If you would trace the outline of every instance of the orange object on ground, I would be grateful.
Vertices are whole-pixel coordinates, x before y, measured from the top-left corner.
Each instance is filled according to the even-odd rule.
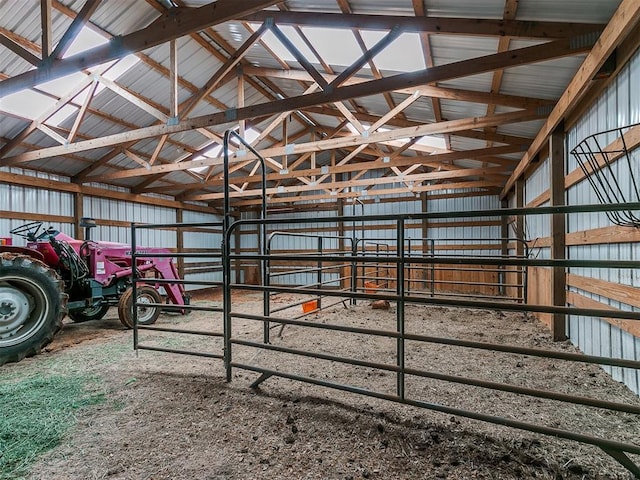
[[[372,282],[366,281],[364,283],[365,291],[365,293],[369,294],[376,293],[377,289],[381,288],[376,284]]]
[[[318,308],[318,304],[317,300],[312,300],[306,302],[302,304],[302,309],[303,313],[307,313],[317,309]]]

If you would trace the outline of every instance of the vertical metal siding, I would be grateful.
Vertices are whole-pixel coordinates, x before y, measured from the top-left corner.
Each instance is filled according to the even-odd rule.
[[[632,87],[640,83],[640,53],[636,53],[634,57],[570,131],[567,136],[567,152],[589,135],[640,121],[640,90]],[[636,360],[640,359],[640,339],[599,318],[571,316],[569,320],[569,334],[573,343],[586,353]],[[591,259],[628,260],[640,258],[640,244],[614,244],[570,246],[567,251],[571,259]],[[640,286],[640,274],[639,270],[617,269],[571,268],[571,273],[591,278],[633,286]],[[567,232],[575,232],[612,225],[604,213],[568,214]],[[568,189],[567,200],[570,205],[597,203],[595,192],[586,180]],[[616,380],[625,383],[635,394],[640,394],[640,383],[639,372],[634,369],[613,367],[604,369]],[[631,175],[625,161],[614,164],[613,171],[621,186],[628,194],[631,190]],[[621,310],[637,310],[635,307],[598,295],[572,288],[576,292],[584,296]],[[631,153],[633,173],[637,179],[640,169],[640,148]],[[579,167],[575,159],[568,157],[567,162],[569,172]],[[615,132],[603,141],[606,145],[615,139]]]
[[[51,215],[73,217],[73,195],[65,192],[58,192],[23,186],[7,184],[0,184],[0,209],[16,213],[41,213],[45,215]],[[0,236],[10,236],[9,231],[30,221],[23,219],[16,219],[0,218]],[[45,222],[43,228],[52,227],[73,236],[73,223]],[[42,173],[29,172],[28,176],[60,181],[60,176]],[[0,170],[23,175],[28,174],[25,170],[13,168],[4,168]],[[13,236],[13,244],[22,245],[26,242],[23,239]]]

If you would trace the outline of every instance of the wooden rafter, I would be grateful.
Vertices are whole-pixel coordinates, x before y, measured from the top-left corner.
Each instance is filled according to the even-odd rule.
[[[62,37],[51,54],[51,57],[55,59],[61,59],[64,55],[73,41],[77,36],[100,4],[101,0],[87,0],[78,14],[73,20],[71,24]]]
[[[244,17],[244,21],[263,22],[268,18],[280,25],[297,25],[334,28],[353,28],[375,30],[390,30],[397,25],[405,32],[424,32],[436,34],[448,34],[519,37],[532,38],[554,39],[574,37],[602,30],[605,26],[596,24],[582,24],[562,22],[542,22],[477,19],[422,17],[322,13],[316,12],[260,11]]]
[[[180,118],[186,118],[189,113],[217,86],[220,84],[223,79],[242,59],[248,51],[263,34],[267,29],[267,25],[263,24],[260,28],[253,33],[227,60],[212,76],[205,84],[180,110]]]
[[[536,156],[547,142],[549,136],[562,120],[576,105],[581,98],[585,95],[589,85],[595,75],[613,51],[637,26],[640,19],[640,3],[636,0],[623,0],[597,42],[580,67],[578,71],[567,87],[528,150],[505,185],[500,196],[505,197]]]
[[[515,20],[519,0],[506,0],[504,9],[503,18],[506,20]],[[500,91],[504,74],[504,69],[498,69],[493,72],[492,78],[491,89],[491,93],[499,93]],[[510,37],[505,36],[498,39],[498,52],[503,52],[509,50],[511,40]],[[490,102],[487,106],[486,114],[490,115],[494,113],[496,109],[496,104]],[[496,129],[487,128],[486,131],[491,131]],[[491,141],[488,141],[487,146],[491,146]]]
[[[18,43],[10,37],[14,35],[6,35],[10,32],[0,31],[0,44],[4,46],[20,57],[24,60],[33,65],[37,67],[40,63],[40,58],[35,55],[29,50]]]
[[[359,30],[355,28],[351,30],[363,54],[367,49],[364,40]],[[377,67],[373,59],[369,60],[369,67],[374,78],[382,78],[382,74]],[[338,5],[343,13],[350,14],[352,13],[348,0],[337,0]],[[383,94],[389,108],[393,109],[396,106],[390,93],[387,92]],[[301,33],[302,29],[300,27],[296,27]],[[326,73],[334,73],[328,71]],[[344,84],[348,79],[343,82]],[[355,111],[358,111],[357,107]],[[401,116],[404,117],[403,113]]]
[[[428,32],[419,32],[423,54],[426,67],[430,68],[434,66],[431,44],[429,34]],[[436,123],[437,122],[443,121],[441,102],[437,97],[432,96],[431,101]],[[423,0],[414,0],[412,1],[415,14],[419,17],[426,17],[426,12]],[[451,147],[451,140],[449,136],[445,137],[446,146],[449,150]]]
[[[394,89],[394,93],[410,94],[417,90],[423,96],[485,104],[492,103],[517,108],[533,108],[554,105],[554,101],[546,99],[540,99],[532,97],[493,93],[434,86],[430,85],[417,85],[409,87]],[[294,80],[314,81],[306,72],[299,70],[282,70],[248,66],[244,68],[244,74],[267,78],[278,78]],[[370,78],[354,76],[343,84],[348,85],[353,85],[370,81]],[[331,82],[336,75],[323,74],[326,81]]]
[[[52,33],[52,0],[40,0],[41,12],[41,42],[42,58],[45,59],[49,56],[52,51],[53,42]]]
[[[528,111],[521,111],[498,114],[491,117],[472,118],[443,122],[436,124],[426,124],[421,126],[376,133],[366,137],[360,135],[319,141],[303,144],[298,144],[264,149],[259,152],[266,158],[289,154],[299,154],[316,151],[337,149],[343,147],[349,147],[389,140],[435,134],[452,132],[458,130],[465,130],[472,126],[480,127],[532,120],[540,117],[537,113]],[[221,159],[204,159],[194,161],[154,166],[147,170],[138,169],[121,171],[104,176],[105,179],[125,178],[158,173],[183,170],[221,164]],[[234,161],[244,162],[253,157],[245,152],[242,156],[233,155],[229,157]],[[452,152],[463,154],[465,152]],[[513,146],[508,146],[513,150]]]
[[[53,80],[75,72],[120,58],[128,54],[143,50],[203,29],[210,26],[240,17],[246,14],[260,10],[278,2],[278,0],[220,0],[194,9],[180,9],[170,15],[162,16],[147,27],[116,39],[103,46],[96,47],[88,51],[65,59],[55,60],[42,65],[38,68],[15,76],[0,83],[0,98],[43,82]]]
[[[576,54],[589,49],[587,44],[577,45],[567,39],[480,57],[435,67],[421,71],[397,75],[354,85],[347,85],[334,89],[330,92],[322,92],[294,97],[203,116],[183,121],[175,125],[157,125],[101,138],[99,141],[79,142],[67,146],[61,151],[58,147],[46,148],[36,152],[29,152],[4,159],[5,163],[19,163],[70,153],[117,145],[131,141],[226,123],[232,118],[236,120],[258,117],[330,102],[340,101],[345,99],[382,93],[395,90],[401,86],[427,83],[494,70],[498,68],[529,63]]]
[[[493,181],[477,180],[469,181],[445,183],[429,185],[422,185],[409,189],[407,187],[395,188],[383,188],[368,190],[366,196],[361,192],[342,192],[327,196],[326,194],[312,195],[306,195],[302,197],[277,197],[269,199],[269,204],[290,203],[294,203],[302,200],[309,201],[326,200],[327,198],[336,199],[341,198],[345,199],[352,198],[371,198],[383,195],[395,195],[411,193],[416,194],[424,192],[431,192],[445,190],[480,189],[486,189],[485,194],[495,194],[499,189],[499,184]],[[256,199],[240,200],[234,202],[232,206],[241,207],[260,204],[261,200],[257,198]],[[461,196],[458,192],[454,196]]]
[[[422,174],[412,174],[404,175],[401,181],[395,177],[383,177],[364,179],[363,180],[351,179],[346,181],[330,182],[312,182],[306,185],[298,185],[282,187],[267,188],[266,194],[283,194],[315,191],[325,189],[337,190],[347,187],[366,187],[406,182],[414,182],[414,186],[422,182],[429,180],[437,180],[490,175],[492,172],[499,173],[499,168],[471,168],[469,169],[463,169],[443,171],[438,171]],[[203,194],[188,196],[184,198],[190,200],[200,201],[222,199],[225,193],[218,192],[216,193]],[[261,189],[253,189],[255,190],[239,191],[231,195],[234,197],[256,196],[261,194]],[[493,186],[501,186],[501,183],[497,183]]]
[[[80,125],[84,119],[87,112],[89,106],[98,86],[98,82],[94,79],[85,100],[77,114],[72,127],[67,138],[67,142],[70,143],[74,141]]]
[[[387,155],[388,161],[381,157],[371,161],[348,164],[327,166],[318,168],[292,169],[287,173],[283,174],[277,173],[270,173],[266,175],[266,181],[275,181],[285,179],[290,179],[300,176],[310,177],[325,174],[335,175],[347,173],[386,169],[394,167],[412,167],[416,164],[433,168],[443,167],[448,170],[462,168],[449,165],[443,165],[443,162],[449,162],[466,159],[481,159],[499,154],[513,153],[513,147],[493,147],[464,151],[457,151],[426,156],[412,157],[399,156],[405,150],[401,148]],[[261,179],[260,174],[242,177],[230,177],[234,183],[258,183]],[[198,189],[208,186],[222,186],[223,178],[213,178],[205,185],[197,185]],[[190,185],[185,185],[186,189]]]

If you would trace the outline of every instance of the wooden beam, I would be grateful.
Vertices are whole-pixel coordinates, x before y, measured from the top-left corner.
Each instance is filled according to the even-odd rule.
[[[402,32],[398,26],[394,26],[389,33],[379,41],[370,49],[364,52],[355,62],[340,73],[330,84],[330,88],[335,88],[341,85],[350,78],[366,64],[370,61],[396,39]]]
[[[72,143],[78,131],[79,127],[85,116],[88,108],[95,93],[98,85],[98,82],[94,80],[91,86],[86,98],[77,114],[72,127],[67,138],[67,143]]]
[[[638,308],[640,308],[640,288],[629,285],[625,285],[595,278],[582,276],[568,273],[567,280],[568,285],[621,303]],[[640,322],[637,324],[640,326]]]
[[[48,58],[52,51],[52,46],[53,42],[52,37],[52,0],[40,0],[41,10],[41,25],[42,31],[41,36],[41,40],[42,60]]]
[[[180,117],[182,119],[186,117],[200,102],[210,94],[212,90],[218,86],[225,77],[244,57],[248,51],[265,32],[268,27],[264,24],[250,36],[224,63],[212,76],[205,84],[196,95],[192,96],[186,105],[181,108]]]
[[[542,148],[549,136],[562,121],[576,106],[586,93],[590,83],[596,74],[613,51],[634,29],[640,19],[640,3],[636,0],[623,0],[595,45],[584,61],[571,81],[526,153],[506,184],[500,197],[504,198],[517,180],[529,166],[536,155]]]
[[[434,67],[425,70],[392,76],[359,84],[340,87],[328,92],[323,92],[283,99],[237,109],[233,109],[180,122],[176,125],[161,125],[143,128],[94,140],[67,145],[65,151],[48,148],[11,157],[4,161],[17,163],[114,145],[165,134],[170,134],[193,129],[227,123],[245,118],[254,118],[325,103],[339,101],[355,97],[372,95],[392,91],[398,88],[427,83],[490,71],[496,69],[570,55],[581,52],[588,48],[585,44],[575,45],[567,40],[561,40],[543,44]],[[481,126],[470,125],[467,129]],[[0,82],[0,88],[5,82]]]
[[[393,93],[411,94],[417,91],[423,96],[462,101],[485,104],[490,103],[524,109],[553,105],[555,101],[547,99],[539,99],[531,97],[459,89],[429,85],[418,85],[407,87],[403,85],[393,91]],[[244,74],[267,78],[276,78],[306,81],[313,81],[312,77],[305,71],[293,69],[289,70],[282,70],[251,66],[244,66]],[[344,82],[344,85],[353,85],[370,81],[370,78],[354,76]],[[338,76],[331,74],[322,74],[327,83],[332,81]]]
[[[67,141],[66,138],[56,132],[56,131],[44,124],[37,125],[37,129],[44,133],[51,138],[57,142],[62,145],[65,145]]]
[[[127,35],[115,37],[107,44],[73,56],[41,65],[38,69],[19,74],[0,83],[0,98],[40,83],[56,79],[87,68],[105,63],[125,56],[201,30],[208,27],[241,17],[275,4],[281,0],[220,0],[198,8],[188,9],[177,9],[160,17],[147,27]]]
[[[368,136],[354,136],[324,140],[303,144],[294,144],[287,146],[263,149],[259,153],[265,158],[289,154],[298,154],[349,147],[402,138],[409,138],[440,133],[454,132],[459,129],[466,130],[471,126],[480,127],[491,125],[498,125],[540,118],[535,112],[522,111],[497,114],[491,117],[486,117],[456,120],[402,129],[398,129],[372,134]],[[222,164],[222,159],[214,158],[154,166],[149,169],[136,169],[116,172],[102,178],[125,178],[174,171],[179,171],[188,169]],[[243,156],[239,157],[234,153],[230,158],[230,162],[240,162],[254,159],[253,155],[245,152]],[[467,152],[453,152],[457,154],[465,156]],[[56,146],[46,150],[52,151]],[[118,138],[123,134],[117,134]],[[65,148],[70,149],[71,145]],[[506,146],[513,149],[513,146]]]
[[[592,24],[583,24],[563,22],[545,22],[450,18],[398,16],[390,15],[375,15],[322,13],[316,12],[263,11],[245,16],[244,20],[254,22],[262,22],[269,18],[279,25],[296,25],[335,28],[354,28],[368,30],[390,30],[397,25],[405,32],[424,32],[432,34],[445,34],[502,36],[551,39],[558,38],[567,38],[601,31],[604,25]]]
[[[245,105],[245,82],[244,75],[241,68],[238,70],[237,81],[237,107],[242,109]],[[239,121],[238,133],[242,139],[245,137],[246,129],[246,120],[244,119]]]
[[[134,93],[122,87],[115,82],[103,76],[97,75],[96,77],[98,81],[118,95],[161,121],[166,122],[170,118],[167,114],[149,103],[149,102],[142,99],[140,95]]]
[[[482,177],[498,171],[495,167],[493,168],[461,169],[449,171],[437,171],[421,174],[414,174],[402,175],[402,181],[395,177],[386,177],[372,178],[361,180],[351,179],[347,181],[317,182],[312,182],[309,184],[270,188],[266,189],[267,194],[273,194],[292,193],[321,190],[322,189],[343,189],[347,187],[358,186],[366,187],[375,185],[390,184],[406,182],[413,182],[417,183],[429,180],[439,180],[475,176]],[[225,196],[223,192],[212,193],[188,196],[184,197],[185,200],[197,200],[199,201],[221,199]],[[254,189],[230,194],[233,197],[254,196],[262,194],[260,189]]]
[[[73,211],[74,235],[76,239],[80,240],[84,240],[85,238],[83,229],[80,227],[81,219],[84,215],[83,203],[84,197],[81,192],[73,192]]]
[[[92,196],[102,198],[108,198],[150,205],[154,205],[171,208],[182,208],[186,210],[207,213],[213,212],[210,207],[153,197],[136,194],[127,193],[95,187],[81,186],[74,183],[58,181],[6,172],[0,172],[0,183],[10,184],[44,189],[63,192],[78,192],[88,196]]]
[[[428,69],[434,66],[430,37],[427,32],[420,32],[420,39],[425,65]],[[438,98],[432,97],[431,102],[435,121],[438,122],[443,121],[441,103]],[[423,0],[412,0],[414,12],[417,17],[426,17],[427,14]],[[445,138],[445,145],[447,149],[451,149],[451,138],[447,135]]]
[[[503,15],[503,19],[508,20],[515,20],[519,0],[506,0]],[[491,87],[491,92],[498,92],[500,91],[504,74],[504,69],[499,69],[493,72]],[[506,37],[500,37],[498,41],[498,52],[501,52],[509,50],[511,41],[510,37],[504,36]],[[496,104],[488,104],[487,107],[486,114],[489,115],[494,113],[496,109]],[[487,146],[491,146],[491,142],[487,141]],[[487,128],[484,130],[496,130],[492,128]]]
[[[599,302],[576,292],[571,292],[567,292],[567,302],[575,307],[582,308],[608,310],[614,312],[620,310],[606,304]],[[616,318],[601,316],[600,318],[610,324],[637,337],[640,337],[640,322],[633,320],[625,320]],[[585,283],[588,288],[592,287],[590,281],[595,279],[588,278]],[[574,286],[575,279],[571,278],[570,286]]]
[[[178,65],[177,40],[175,38],[169,42],[170,55],[169,78],[170,85],[169,104],[169,116],[173,118],[177,118],[179,113],[178,108],[179,99],[178,96],[178,77],[179,79]]]
[[[26,127],[0,149],[0,159],[3,158],[11,151],[19,145],[35,130],[36,130],[39,124],[44,122],[53,115],[77,95],[91,84],[92,80],[89,76],[79,83],[79,85],[66,95],[58,100],[52,107],[48,109],[35,119]],[[0,160],[0,165],[3,165],[2,161]]]
[[[640,243],[640,229],[618,226],[611,226],[568,233],[566,240],[567,245],[589,245],[606,244],[629,243]]]
[[[61,59],[64,55],[74,40],[82,29],[87,23],[92,15],[100,4],[101,0],[87,0],[78,14],[73,20],[61,39],[56,46],[51,56],[53,59]]]
[[[35,66],[39,65],[41,60],[35,55],[28,50],[12,40],[8,37],[2,32],[0,32],[0,44],[4,46],[20,57],[24,60],[31,64]],[[3,82],[9,79],[7,77]]]
[[[290,197],[274,197],[269,200],[269,204],[290,203],[295,203],[299,201],[307,202],[312,201],[345,198],[359,198],[362,200],[382,195],[396,195],[401,194],[405,195],[402,199],[406,200],[406,193],[417,194],[423,192],[454,189],[458,190],[467,189],[478,189],[485,188],[492,189],[484,194],[491,194],[497,192],[495,182],[479,181],[470,181],[466,182],[459,182],[430,185],[423,185],[415,188],[411,191],[406,188],[389,188],[369,190],[365,196],[358,192],[341,192],[334,195],[320,194],[322,195],[310,195]],[[240,207],[259,204],[262,199],[256,198],[257,199],[234,201],[233,207]],[[450,198],[460,196],[460,191],[448,197]],[[474,191],[474,195],[480,193]],[[429,198],[438,198],[434,196]]]
[[[550,176],[549,180],[551,187],[551,206],[565,206],[565,190],[564,186],[565,170],[565,160],[564,133],[560,127],[551,135],[550,144]],[[566,244],[565,238],[566,228],[565,213],[551,214],[551,236],[552,240],[551,251],[551,259],[556,260],[564,260]],[[551,279],[551,301],[553,306],[566,307],[566,274],[565,267],[553,267]],[[566,313],[552,313],[551,318],[551,325],[553,341],[566,341]]]

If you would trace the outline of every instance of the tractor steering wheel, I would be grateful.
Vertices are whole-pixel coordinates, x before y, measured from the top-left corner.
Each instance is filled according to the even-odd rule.
[[[10,230],[10,233],[24,238],[30,241],[35,241],[38,237],[43,224],[43,222],[39,221],[35,221],[23,225]]]

